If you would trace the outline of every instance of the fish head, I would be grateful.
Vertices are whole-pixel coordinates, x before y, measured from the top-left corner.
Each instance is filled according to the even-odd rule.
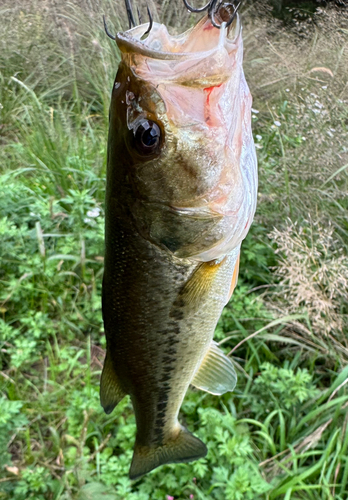
[[[156,207],[156,220],[158,220],[158,206],[179,212],[182,220],[209,218],[215,222],[226,216],[235,216],[245,201],[245,191],[251,192],[256,200],[255,181],[252,188],[246,187],[245,182],[246,177],[251,178],[256,166],[251,129],[251,96],[245,80],[242,66],[243,50],[240,21],[237,15],[234,22],[228,30],[223,23],[221,30],[215,28],[208,17],[203,18],[196,26],[181,35],[171,36],[164,25],[155,23],[147,39],[141,40],[148,25],[139,26],[123,33],[119,33],[116,38],[122,57],[113,90],[110,117],[109,152],[114,151],[118,152],[109,163],[109,183],[113,185],[112,179],[122,184],[124,192],[131,197],[136,218],[142,219],[142,225],[149,226],[149,203]],[[224,237],[219,229],[219,235],[202,246],[213,246]],[[250,223],[255,209],[255,200],[249,203]],[[145,223],[139,206],[145,202],[147,215]],[[195,231],[191,223],[192,241],[196,239]],[[202,226],[198,224],[196,232],[202,232]],[[117,156],[122,154],[122,163]]]

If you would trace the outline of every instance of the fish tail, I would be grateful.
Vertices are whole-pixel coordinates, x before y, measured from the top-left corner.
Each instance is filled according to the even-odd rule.
[[[134,480],[156,468],[164,464],[186,462],[192,461],[204,457],[207,453],[207,447],[202,441],[193,435],[182,426],[175,438],[170,439],[164,444],[160,446],[147,446],[135,444],[134,452],[129,474],[130,479]]]

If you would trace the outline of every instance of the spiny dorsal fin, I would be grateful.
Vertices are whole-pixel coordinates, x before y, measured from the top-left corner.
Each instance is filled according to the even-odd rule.
[[[231,360],[219,349],[216,343],[212,341],[210,348],[203,360],[191,383],[195,387],[215,395],[220,395],[234,390],[237,380],[237,376]]]
[[[100,398],[101,404],[106,414],[111,413],[116,406],[123,398],[126,394],[121,387],[110,357],[107,352],[101,377],[100,388]]]

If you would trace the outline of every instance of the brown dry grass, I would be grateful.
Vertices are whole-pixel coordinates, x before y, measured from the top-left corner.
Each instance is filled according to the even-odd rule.
[[[348,257],[340,246],[333,225],[323,226],[317,221],[307,220],[300,225],[289,221],[284,230],[276,229],[269,235],[277,245],[276,253],[280,254],[280,260],[275,272],[279,279],[279,286],[272,299],[277,307],[281,303],[283,313],[292,314],[304,310],[308,315],[314,334],[323,338],[333,335],[348,348],[347,340],[344,335],[344,329],[347,324],[347,317],[342,308],[347,298],[348,282]]]
[[[262,139],[258,145],[261,173],[260,199],[261,205],[257,220],[271,229],[270,238],[278,255],[278,266],[271,271],[278,280],[277,286],[264,299],[280,315],[306,311],[310,326],[296,324],[286,332],[299,340],[299,336],[312,347],[318,341],[327,347],[332,359],[338,354],[345,363],[348,358],[347,342],[348,328],[348,228],[347,219],[348,197],[348,12],[333,9],[319,10],[313,22],[289,31],[274,21],[262,19],[246,20],[246,65],[248,78],[254,97],[254,107],[261,112],[256,117],[256,132]]]

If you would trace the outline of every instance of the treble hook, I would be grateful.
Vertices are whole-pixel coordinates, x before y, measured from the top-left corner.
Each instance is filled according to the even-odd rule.
[[[190,12],[197,13],[207,10],[210,19],[214,27],[220,29],[223,24],[218,24],[215,20],[215,16],[222,6],[229,7],[233,7],[234,11],[227,23],[225,25],[226,29],[231,25],[235,18],[238,10],[243,0],[240,0],[236,7],[234,1],[230,2],[224,2],[220,1],[218,4],[218,0],[210,0],[204,7],[200,8],[195,8],[190,5],[187,0],[183,0],[185,6]]]
[[[149,19],[149,27],[142,37],[142,38],[146,35],[147,35],[151,32],[153,25],[153,18],[150,10],[148,4],[147,7],[147,11]]]
[[[183,0],[184,4],[188,10],[194,13],[197,13],[202,12],[208,9],[211,3],[211,1],[207,2],[209,3],[204,6],[205,7],[199,8],[194,8],[188,4],[187,0]]]
[[[133,13],[131,2],[131,0],[125,0],[126,9],[129,22],[129,28],[135,27],[136,25]],[[150,10],[148,4],[147,7],[147,11],[149,19],[149,27],[142,37],[142,39],[145,35],[149,34],[152,29],[153,25],[153,18]],[[138,7],[137,9],[139,22],[141,25],[141,17],[140,12]]]
[[[108,29],[105,17],[105,15],[103,15],[103,19],[104,29],[108,37],[115,41],[116,39],[116,37],[109,32]]]
[[[135,18],[134,18],[132,6],[130,0],[125,0],[125,4],[129,23],[129,29],[136,26]],[[149,19],[149,27],[145,33],[144,34],[142,38],[146,35],[147,35],[151,32],[153,25],[153,18],[150,10],[148,4],[147,6],[147,11]],[[103,15],[103,17],[104,29],[108,37],[112,39],[112,40],[116,40],[116,37],[109,32],[108,29],[105,17],[105,15]],[[139,21],[140,25],[141,23],[141,17],[139,9],[137,9]]]
[[[125,0],[125,4],[129,23],[129,29],[136,26],[136,25],[133,13],[132,6],[130,2],[130,0]]]

